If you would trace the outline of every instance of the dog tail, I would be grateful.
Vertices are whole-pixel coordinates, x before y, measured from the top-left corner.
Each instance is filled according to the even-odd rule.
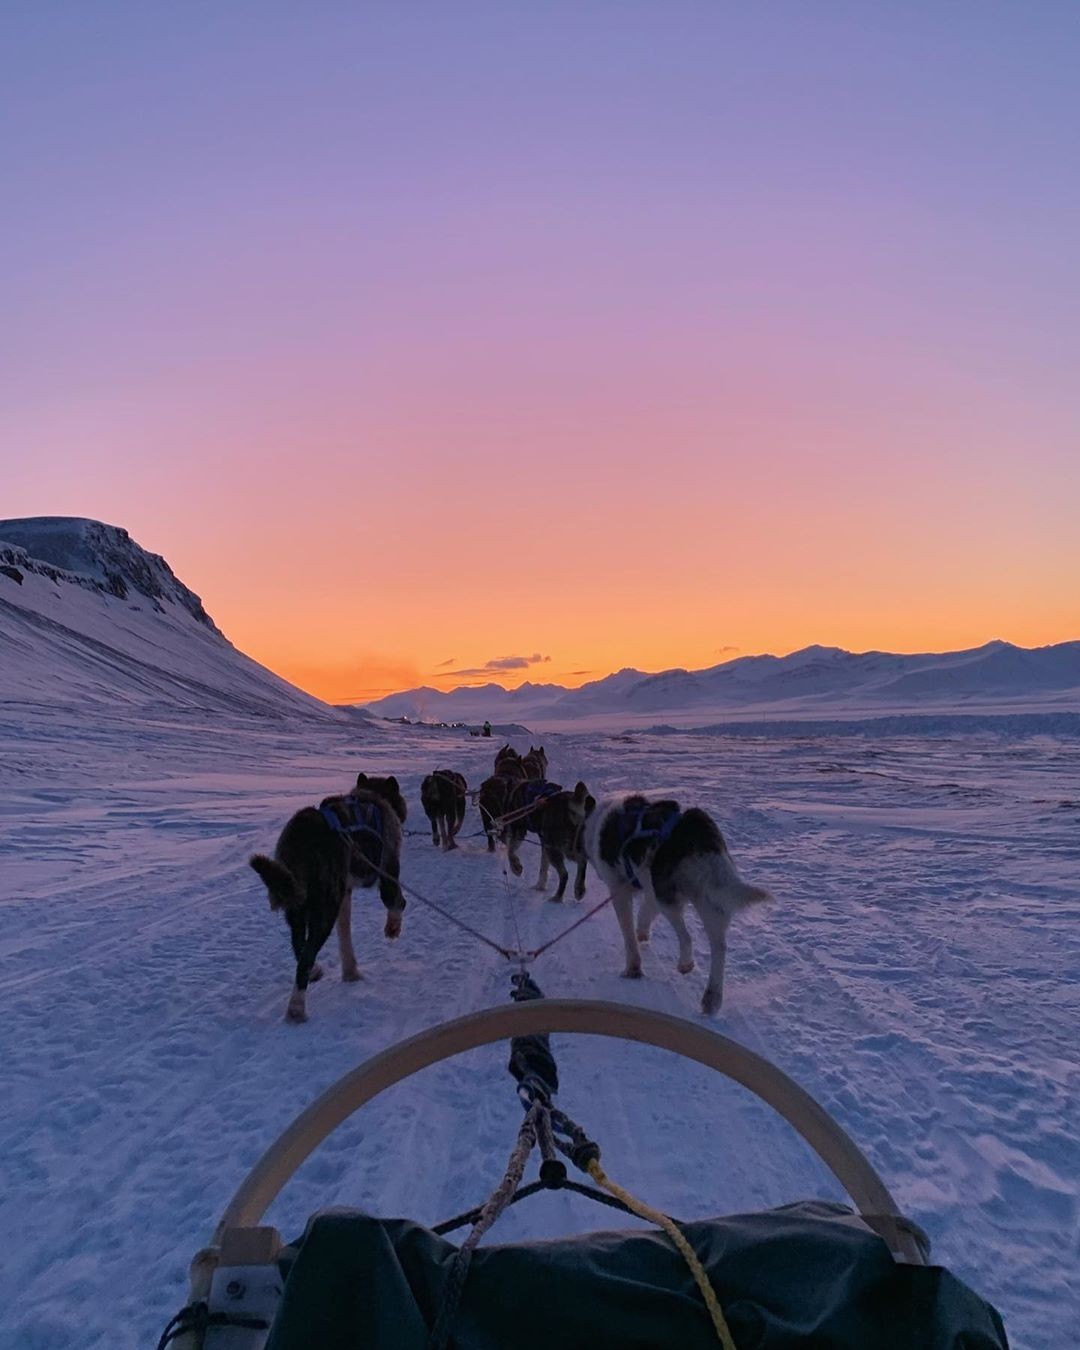
[[[296,879],[290,871],[276,860],[263,855],[253,855],[249,861],[250,865],[264,882],[269,893],[271,910],[286,909],[301,902],[304,898]]]
[[[774,900],[773,895],[766,889],[748,884],[739,878],[727,888],[733,899],[735,909],[741,909],[762,903],[768,903]]]

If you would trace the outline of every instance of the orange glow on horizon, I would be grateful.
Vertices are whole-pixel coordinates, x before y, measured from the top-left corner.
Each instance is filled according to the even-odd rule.
[[[228,5],[220,42],[178,18],[173,39],[147,44],[152,28],[64,11],[62,57],[12,70],[10,97],[23,129],[9,155],[11,324],[3,424],[3,515],[77,514],[120,525],[172,566],[240,650],[324,699],[359,699],[423,684],[446,688],[491,665],[494,681],[581,683],[619,669],[709,668],[731,653],[788,652],[810,644],[910,652],[974,647],[996,636],[1028,647],[1080,637],[1080,471],[1076,394],[1076,178],[1063,110],[1077,90],[1066,24],[1003,11],[976,31],[949,5],[880,24],[872,7],[822,7],[792,23],[765,6],[693,6],[675,23],[664,6],[627,6],[616,34],[603,7],[574,5],[560,19],[538,6],[505,6],[504,23],[444,6],[436,30],[401,6],[342,6],[352,17],[314,24],[302,10],[253,26]]]
[[[457,675],[514,656],[551,658],[489,675],[508,688],[527,680],[576,686],[628,665],[646,671],[708,668],[736,654],[785,653],[816,643],[854,650],[939,651],[978,646],[995,637],[1031,647],[1080,637],[1080,538],[1074,512],[1080,458],[1063,454],[1036,475],[1019,470],[1027,429],[987,410],[944,422],[933,432],[853,406],[852,390],[841,380],[846,408],[816,408],[829,425],[797,434],[786,412],[744,390],[741,402],[696,409],[691,421],[669,409],[632,423],[605,398],[580,427],[564,427],[558,406],[518,430],[513,456],[528,468],[517,487],[499,429],[515,417],[508,404],[486,432],[463,413],[433,400],[422,421],[367,433],[384,447],[383,457],[359,456],[324,421],[308,425],[304,451],[268,420],[262,433],[227,428],[213,463],[213,494],[193,496],[183,447],[195,433],[182,424],[170,428],[176,451],[131,463],[119,486],[91,484],[28,497],[22,513],[89,514],[126,527],[143,546],[163,554],[239,650],[329,702],[364,701],[423,684],[443,690],[488,677]],[[57,427],[57,454],[75,428]],[[50,442],[38,440],[39,459],[49,459]]]
[[[870,624],[853,624],[845,635],[823,633],[809,620],[779,641],[763,632],[741,644],[731,642],[709,649],[700,641],[668,646],[663,632],[648,636],[629,634],[613,652],[597,649],[586,664],[554,657],[550,662],[517,670],[496,670],[465,678],[451,671],[440,671],[421,661],[379,659],[358,651],[354,660],[324,665],[296,663],[271,637],[262,650],[255,640],[242,649],[293,683],[330,703],[367,702],[423,685],[442,692],[493,683],[510,690],[528,682],[576,688],[630,666],[649,674],[673,668],[704,669],[744,656],[768,653],[781,656],[814,644],[839,647],[855,652],[878,650],[900,653],[940,652],[978,647],[997,638],[1028,648],[1076,639],[1080,632],[1080,617],[1070,627],[1062,626],[1051,613],[1034,613],[1023,623],[1006,628],[972,614],[961,626],[945,611],[934,622],[931,616],[919,615],[907,623],[895,616],[890,637],[882,638]]]

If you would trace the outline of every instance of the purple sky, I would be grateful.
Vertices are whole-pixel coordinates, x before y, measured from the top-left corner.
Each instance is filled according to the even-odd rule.
[[[550,674],[623,665],[708,664],[718,646],[781,650],[811,640],[900,647],[1076,637],[1080,279],[1080,4],[762,3],[76,3],[7,2],[0,17],[2,515],[73,513],[107,518],[166,555],[240,646],[322,692],[426,675],[449,650],[474,669],[505,652],[551,652]],[[528,583],[492,576],[466,636],[446,612],[445,537],[475,561],[501,533],[562,560]],[[374,633],[338,635],[354,559],[366,550],[393,564]],[[636,606],[660,560],[684,581],[663,626],[645,625]],[[625,554],[618,580],[600,585],[595,613],[581,613],[579,587]],[[320,572],[319,603],[295,581],[298,558]]]

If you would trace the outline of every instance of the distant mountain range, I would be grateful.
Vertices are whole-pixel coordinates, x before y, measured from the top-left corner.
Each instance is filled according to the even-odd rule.
[[[999,640],[967,651],[932,654],[855,653],[817,645],[786,656],[744,656],[704,670],[674,669],[652,674],[628,668],[575,689],[530,682],[510,691],[495,683],[443,692],[423,687],[348,709],[336,709],[289,684],[232,646],[214,623],[198,596],[179,580],[164,559],[142,548],[122,528],[71,516],[0,521],[0,702],[140,708],[226,709],[260,715],[350,718],[359,726],[370,716],[433,722],[482,722],[536,728],[579,727],[701,726],[726,721],[789,718],[879,717],[899,713],[953,713],[1080,712],[1080,641],[1027,650]]]
[[[630,725],[662,721],[698,724],[723,717],[823,715],[839,711],[869,715],[925,710],[983,712],[1055,708],[1080,711],[1080,640],[1028,650],[1000,640],[971,650],[929,654],[853,653],[834,647],[812,646],[783,657],[767,655],[740,657],[703,670],[674,669],[652,674],[627,668],[573,690],[556,684],[525,684],[510,691],[497,684],[461,688],[445,693],[426,687],[392,695],[364,705],[380,716],[442,721],[511,718],[537,727],[618,718]]]

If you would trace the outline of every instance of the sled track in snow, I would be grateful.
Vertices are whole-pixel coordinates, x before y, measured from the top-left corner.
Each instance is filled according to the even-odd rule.
[[[451,753],[443,735],[358,739],[352,726],[216,724],[209,730],[156,720],[133,746],[117,720],[104,720],[97,740],[36,731],[8,711],[0,735],[18,769],[0,789],[0,856],[19,864],[0,952],[7,1034],[0,1086],[8,1105],[0,1137],[11,1182],[0,1198],[0,1221],[21,1235],[0,1272],[0,1350],[126,1350],[149,1343],[182,1298],[186,1265],[239,1180],[278,1131],[323,1088],[365,1057],[424,1027],[507,999],[513,965],[412,903],[399,942],[385,942],[378,896],[358,891],[353,918],[363,983],[342,985],[332,938],[302,1028],[281,1022],[292,972],[286,932],[245,865],[248,852],[269,847],[289,810],[365,770],[399,773],[414,813],[420,777]],[[1066,1346],[1070,1298],[1067,1241],[1078,1220],[1080,1074],[1069,1029],[1079,1013],[1066,974],[1077,967],[1074,817],[1045,803],[1078,798],[1075,751],[998,759],[992,739],[948,773],[949,744],[934,744],[934,782],[897,781],[887,752],[840,775],[819,771],[839,758],[835,744],[640,736],[615,754],[596,738],[546,738],[556,780],[584,779],[594,792],[666,782],[716,815],[746,876],[775,890],[777,904],[732,926],[726,1003],[715,1025],[789,1072],[853,1135],[909,1214],[929,1229],[938,1255],[1003,1309],[1016,1350]],[[771,1112],[662,1052],[568,1036],[557,1044],[564,1106],[600,1141],[613,1172],[640,1194],[681,1217],[755,1208],[833,1190],[803,1145]],[[305,1164],[269,1218],[290,1236],[319,1204],[353,1203],[434,1223],[484,1198],[500,1174],[521,1116],[501,1051],[491,1047],[424,1072],[348,1122]],[[706,973],[676,974],[674,936],[661,918],[644,953],[646,979],[622,981],[618,926],[605,911],[535,962],[535,976],[547,995],[621,1000],[695,1019]],[[405,877],[497,941],[518,945],[499,855],[471,845],[446,856],[417,835],[405,847]],[[544,1237],[608,1222],[582,1198],[552,1193],[502,1218],[495,1238]],[[531,889],[537,854],[529,852],[524,879],[510,881],[523,942],[536,947],[585,911],[570,900],[556,907]],[[1007,771],[1007,779],[976,821],[936,780]],[[457,758],[472,782],[485,761],[471,744]],[[592,876],[585,906],[602,898]],[[1040,1007],[1038,1034],[1023,1011]],[[706,951],[692,919],[699,964]]]

